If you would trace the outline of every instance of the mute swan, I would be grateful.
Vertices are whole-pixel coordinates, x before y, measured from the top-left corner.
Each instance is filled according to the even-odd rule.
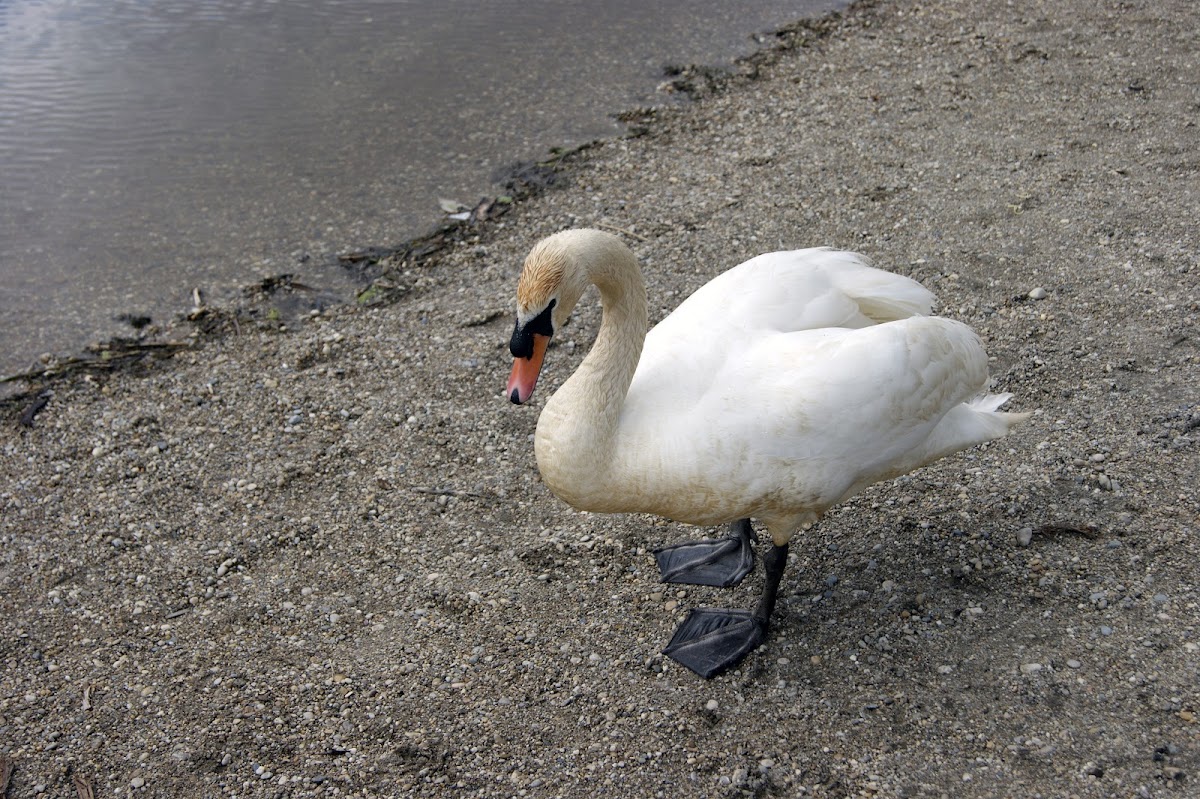
[[[530,400],[551,337],[561,328],[589,283],[599,288],[604,316],[595,343],[576,371],[546,403],[536,427],[535,456],[545,484],[571,507],[594,512],[645,512],[696,525],[733,524],[732,539],[681,544],[656,551],[664,581],[726,586],[738,583],[753,567],[753,517],[766,527],[771,537],[763,595],[754,611],[695,609],[682,623],[664,652],[707,679],[735,664],[765,639],[792,536],[816,522],[827,509],[875,482],[899,476],[945,455],[1001,436],[1028,415],[996,411],[1011,395],[985,395],[987,357],[979,338],[964,323],[929,317],[933,296],[913,280],[866,266],[858,255],[821,248],[761,255],[720,275],[694,293],[648,334],[646,289],[634,255],[616,236],[596,230],[567,230],[540,241],[527,256],[517,289],[517,319],[509,347],[516,360],[505,391],[514,404]]]

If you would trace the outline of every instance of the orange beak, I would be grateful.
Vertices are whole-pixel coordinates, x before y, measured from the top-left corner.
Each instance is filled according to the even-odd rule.
[[[546,350],[550,340],[550,336],[533,333],[533,355],[528,358],[516,358],[507,385],[507,395],[513,404],[523,404],[531,398],[541,369]]]

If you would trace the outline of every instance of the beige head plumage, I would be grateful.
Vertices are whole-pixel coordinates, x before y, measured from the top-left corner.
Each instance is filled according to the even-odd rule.
[[[535,313],[545,306],[561,285],[566,271],[567,255],[559,239],[552,237],[540,241],[527,256],[518,284],[517,291],[518,309],[520,313]]]

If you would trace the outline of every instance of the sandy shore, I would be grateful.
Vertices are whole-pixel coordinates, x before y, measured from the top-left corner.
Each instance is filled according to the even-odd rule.
[[[14,766],[7,797],[74,796],[80,783],[100,797],[677,796],[1188,796],[1200,781],[1197,440],[1200,436],[1197,273],[1200,268],[1200,5],[1190,2],[895,1],[859,7],[819,34],[802,28],[691,107],[648,116],[642,136],[606,143],[569,158],[560,183],[422,265],[395,272],[396,303],[239,325],[159,363],[59,381],[30,428],[18,423],[23,403],[6,403],[0,487],[0,754]],[[696,605],[750,606],[758,581],[732,591],[659,585],[650,548],[695,534],[654,518],[582,516],[558,502],[538,481],[530,440],[538,411],[504,401],[513,290],[523,255],[542,234],[582,224],[623,230],[646,269],[655,319],[712,276],[757,252],[824,243],[855,250],[932,288],[944,314],[969,322],[987,341],[996,388],[1036,414],[1017,434],[860,494],[795,543],[771,640],[736,671],[706,683],[659,654],[680,617]],[[540,397],[569,375],[594,335],[599,312],[587,300],[549,357]]]

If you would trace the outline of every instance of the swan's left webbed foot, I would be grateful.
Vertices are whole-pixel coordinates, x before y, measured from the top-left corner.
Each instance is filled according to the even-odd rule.
[[[704,678],[709,679],[735,665],[762,643],[766,636],[767,622],[757,618],[750,611],[707,608],[693,609],[677,629],[671,641],[662,652]]]
[[[728,538],[688,542],[661,548],[654,551],[661,575],[662,582],[727,587],[735,586],[754,569],[754,545],[756,538],[749,519],[742,519],[730,525],[734,535]]]
[[[760,602],[754,611],[707,608],[693,609],[677,629],[672,639],[663,652],[707,680],[736,665],[765,640],[787,557],[787,544],[773,547],[766,559],[766,582]]]

